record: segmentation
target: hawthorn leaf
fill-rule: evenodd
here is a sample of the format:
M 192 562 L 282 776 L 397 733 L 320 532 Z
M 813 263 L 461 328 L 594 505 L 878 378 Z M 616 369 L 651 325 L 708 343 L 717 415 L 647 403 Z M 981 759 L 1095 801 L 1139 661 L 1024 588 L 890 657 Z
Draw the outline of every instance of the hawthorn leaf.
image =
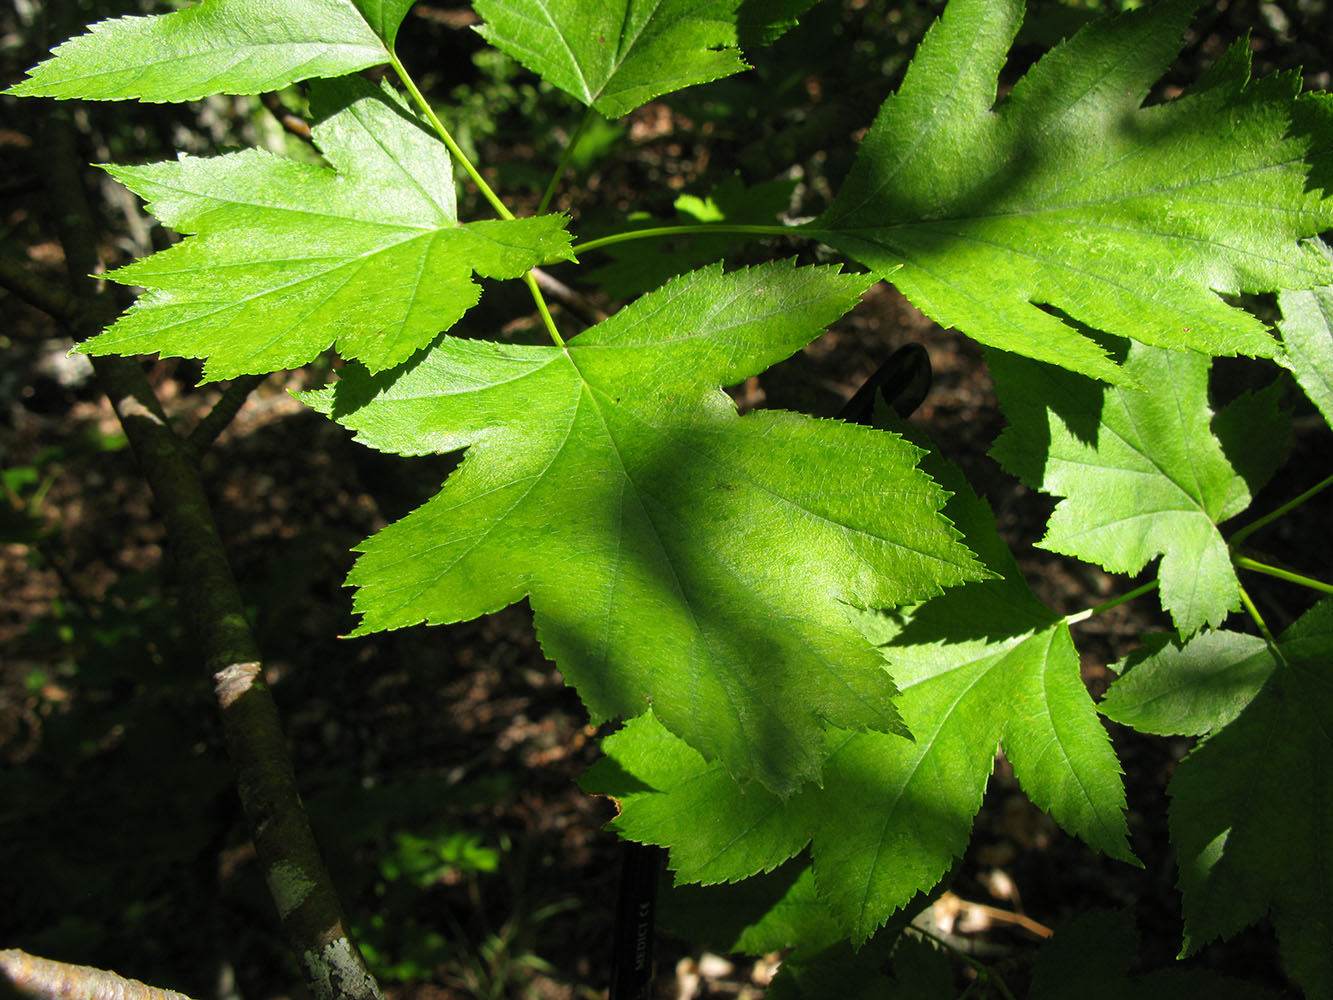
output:
M 374 378 L 357 369 L 311 402 L 376 448 L 408 454 L 470 450 L 437 497 L 364 543 L 350 579 L 363 620 L 359 632 L 468 619 L 529 597 L 542 646 L 578 690 L 594 718 L 633 717 L 648 709 L 707 759 L 785 795 L 820 773 L 825 723 L 851 729 L 900 730 L 888 673 L 849 617 L 849 606 L 892 604 L 927 596 L 982 572 L 939 511 L 945 496 L 915 465 L 921 452 L 893 434 L 779 411 L 738 416 L 719 384 L 733 384 L 791 354 L 855 303 L 866 279 L 829 268 L 776 263 L 725 274 L 716 266 L 681 276 L 560 347 L 513 346 L 445 337 L 404 368 Z
M 1333 286 L 1279 293 L 1279 303 L 1283 316 L 1280 327 L 1286 352 L 1286 363 L 1299 385 L 1329 423 L 1333 425 Z
M 827 906 L 818 898 L 808 857 L 785 864 L 772 873 L 758 875 L 736 883 L 707 885 L 676 884 L 659 893 L 658 917 L 662 927 L 712 951 L 763 955 L 787 949 L 784 961 L 820 952 L 843 939 L 842 931 L 833 920 Z M 601 758 L 588 773 L 614 764 L 607 758 Z
M 488 41 L 549 82 L 609 118 L 617 118 L 661 95 L 733 74 L 748 68 L 737 48 L 737 9 L 743 0 L 653 0 L 648 4 L 629 0 L 474 0 L 474 8 L 486 23 L 476 28 Z
M 1179 98 L 1144 107 L 1149 89 L 1175 56 L 1196 2 L 1173 0 L 1090 24 L 1038 61 L 998 103 L 996 82 L 1021 19 L 1023 0 L 952 0 L 921 44 L 898 91 L 885 101 L 832 205 L 807 231 L 881 274 L 901 264 L 892 280 L 919 309 L 986 344 L 1116 383 L 1127 380 L 1083 326 L 1159 346 L 1223 355 L 1276 356 L 1280 348 L 1261 322 L 1224 302 L 1218 294 L 1306 287 L 1333 282 L 1333 265 L 1303 240 L 1333 225 L 1333 205 L 1310 179 L 1310 166 L 1327 164 L 1333 105 L 1325 95 L 1298 96 L 1301 76 L 1293 72 L 1250 82 L 1247 50 L 1241 41 L 1206 80 Z
M 1037 953 L 1028 1000 L 1064 1000 L 1072 995 L 1084 1000 L 1177 1000 L 1184 997 L 1208 997 L 1212 1000 L 1278 1000 L 1277 993 L 1209 970 L 1164 969 L 1136 975 L 1130 971 L 1140 964 L 1139 939 L 1128 911 L 1092 911 L 1057 929 L 1053 937 Z
M 914 739 L 873 732 L 830 732 L 822 787 L 809 786 L 784 801 L 757 787 L 740 791 L 716 766 L 664 747 L 673 740 L 651 716 L 642 717 L 607 741 L 605 749 L 616 765 L 585 777 L 585 788 L 615 797 L 621 810 L 612 825 L 627 839 L 667 846 L 678 881 L 734 881 L 783 863 L 810 843 L 817 892 L 855 944 L 863 942 L 919 891 L 933 887 L 966 845 L 1001 743 L 1028 795 L 1072 832 L 1116 858 L 1133 861 L 1126 842 L 1125 800 L 1118 763 L 1083 682 L 1066 624 L 1032 595 L 998 536 L 988 506 L 932 455 L 922 466 L 954 493 L 944 511 L 964 532 L 968 544 L 998 578 L 969 582 L 906 613 L 863 614 L 863 629 L 877 641 L 902 692 L 897 704 Z M 704 800 L 730 803 L 701 822 L 697 804 Z
M 993 352 L 988 358 L 1001 406 L 1010 422 L 992 447 L 992 456 L 1027 485 L 1063 498 L 1052 515 L 1040 547 L 1101 565 L 1110 572 L 1136 574 L 1154 557 L 1163 556 L 1159 572 L 1161 601 L 1184 636 L 1206 625 L 1219 625 L 1228 612 L 1240 607 L 1239 585 L 1218 524 L 1245 509 L 1251 499 L 1247 484 L 1231 465 L 1211 429 L 1212 413 L 1207 402 L 1208 359 L 1198 354 L 1130 344 L 1123 365 L 1124 373 L 1144 388 L 1104 387 L 1042 363 Z
M 799 18 L 813 6 L 816 0 L 742 0 L 737 13 L 737 24 L 740 46 L 745 49 L 769 45 L 799 23 Z
M 959 995 L 955 982 L 955 971 L 947 955 L 931 943 L 911 935 L 879 935 L 866 946 L 855 950 L 844 940 L 816 956 L 792 960 L 786 957 L 765 995 L 770 1000 L 955 1000 Z
M 1169 786 L 1171 839 L 1177 850 L 1185 927 L 1184 955 L 1216 937 L 1228 937 L 1249 923 L 1268 916 L 1274 924 L 1285 962 L 1310 997 L 1333 995 L 1333 969 L 1328 948 L 1333 929 L 1326 902 L 1333 890 L 1333 854 L 1329 848 L 1329 832 L 1333 827 L 1333 730 L 1333 681 L 1328 670 L 1333 658 L 1333 600 L 1324 599 L 1293 624 L 1278 642 L 1283 659 L 1239 716 L 1216 729 L 1181 762 Z M 1219 663 L 1218 673 L 1231 668 L 1228 656 Z
M 1281 403 L 1286 379 L 1276 378 L 1260 390 L 1246 390 L 1219 409 L 1212 422 L 1212 432 L 1217 439 L 1227 460 L 1243 479 L 1251 496 L 1257 495 L 1286 461 L 1290 449 L 1292 425 L 1292 411 Z
M 210 158 L 184 157 L 175 162 L 105 168 L 142 197 L 159 220 L 190 236 L 183 242 L 111 273 L 114 280 L 147 288 L 132 308 L 107 330 L 76 348 L 91 355 L 148 353 L 207 358 L 204 375 L 209 380 L 300 366 L 336 342 L 341 353 L 379 371 L 400 363 L 454 323 L 478 300 L 480 289 L 470 276 L 516 277 L 544 259 L 571 255 L 563 216 L 458 223 L 449 154 L 392 93 L 353 77 L 312 84 L 312 105 L 321 119 L 312 133 L 332 167 L 296 162 L 255 149 Z
M 758 956 L 786 950 L 785 962 L 790 962 L 832 946 L 841 940 L 841 933 L 826 905 L 817 895 L 812 867 L 808 863 L 799 869 L 787 892 L 756 921 L 745 928 L 736 939 L 731 950 Z M 755 879 L 748 879 L 740 885 L 747 885 Z
M 584 775 L 584 789 L 617 799 L 622 813 L 610 825 L 631 841 L 671 847 L 670 861 L 677 885 L 695 883 L 707 886 L 769 872 L 795 856 L 808 844 L 810 825 L 817 821 L 818 797 L 805 791 L 785 800 L 756 785 L 741 786 L 723 769 L 666 729 L 649 711 L 628 721 L 622 729 L 603 740 L 604 757 Z M 677 840 L 686 816 L 691 824 L 717 829 L 718 834 Z M 727 802 L 726 810 L 715 809 L 718 802 Z
M 52 56 L 29 71 L 29 77 L 5 91 L 11 95 L 104 100 L 136 99 L 147 102 L 185 102 L 216 94 L 253 94 L 277 90 L 304 79 L 336 77 L 389 62 L 396 33 L 413 0 L 284 0 L 278 6 L 264 0 L 205 0 L 197 5 L 163 15 L 118 17 L 99 22 L 54 49 Z
M 1200 735 L 1233 721 L 1255 696 L 1273 670 L 1274 659 L 1265 641 L 1259 637 L 1228 631 L 1206 631 L 1193 635 L 1187 642 L 1165 642 L 1167 635 L 1145 644 L 1146 653 L 1130 656 L 1124 675 L 1113 683 L 1098 709 L 1109 718 L 1143 732 L 1159 735 Z

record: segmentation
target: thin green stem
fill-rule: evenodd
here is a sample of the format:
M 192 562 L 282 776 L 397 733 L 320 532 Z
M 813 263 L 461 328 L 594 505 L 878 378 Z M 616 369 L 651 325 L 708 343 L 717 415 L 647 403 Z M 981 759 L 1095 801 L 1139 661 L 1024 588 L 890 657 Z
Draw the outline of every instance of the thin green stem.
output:
M 397 56 L 391 52 L 390 63 L 406 88 L 451 153 L 502 219 L 513 220 L 514 215 L 480 174 L 440 120 Z M 557 346 L 563 347 L 565 343 L 556 326 L 543 296 L 532 273 L 528 272 L 523 275 L 524 282 L 528 287 L 550 337 Z
M 818 237 L 820 231 L 777 225 L 751 225 L 719 223 L 694 224 L 654 227 L 617 233 L 577 244 L 572 248 L 575 254 L 603 248 L 610 245 L 634 240 L 679 235 L 703 235 L 711 233 L 740 234 L 744 235 Z
M 1228 539 L 1228 544 L 1234 547 L 1239 544 L 1251 534 L 1287 513 L 1319 493 L 1333 485 L 1333 475 L 1330 475 L 1316 485 L 1267 515 L 1238 530 Z
M 1124 594 L 1098 605 L 1070 615 L 1065 616 L 1064 621 L 1067 625 L 1072 625 L 1102 613 L 1154 590 L 1159 586 L 1159 581 L 1154 579 Z
M 541 215 L 546 211 L 554 195 L 560 181 L 568 168 L 569 162 L 580 139 L 595 113 L 590 106 L 576 127 L 569 137 L 558 161 L 552 176 L 541 198 L 536 214 Z
M 993 984 L 1003 997 L 1007 1000 L 1015 1000 L 1014 996 L 1002 978 L 987 965 L 961 949 L 945 938 L 930 931 L 913 924 L 910 929 L 935 942 L 956 956 L 976 971 L 979 977 Z
M 557 347 L 565 347 L 565 342 L 560 334 L 538 285 L 535 277 L 530 270 L 523 275 L 523 280 L 528 287 L 537 307 L 549 335 Z
M 1276 640 L 1267 625 L 1245 588 L 1238 584 L 1242 605 L 1253 621 L 1275 655 L 1282 662 L 1286 662 L 1282 654 Z
M 458 145 L 425 98 L 395 53 L 390 53 L 390 63 L 411 96 L 452 154 L 475 184 L 486 199 L 503 219 L 513 219 L 514 215 L 485 180 Z
M 1312 589 L 1327 594 L 1333 594 L 1333 585 L 1267 564 L 1258 561 L 1245 556 L 1233 556 L 1233 562 L 1237 567 L 1264 574 Z

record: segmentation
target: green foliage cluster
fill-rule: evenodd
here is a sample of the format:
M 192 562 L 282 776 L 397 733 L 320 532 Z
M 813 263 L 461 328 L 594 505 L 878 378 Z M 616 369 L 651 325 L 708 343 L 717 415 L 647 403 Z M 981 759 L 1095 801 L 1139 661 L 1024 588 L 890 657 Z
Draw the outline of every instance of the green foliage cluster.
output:
M 57 48 L 11 95 L 165 102 L 307 85 L 321 165 L 251 150 L 108 170 L 186 239 L 111 276 L 147 290 L 129 312 L 80 351 L 202 357 L 210 380 L 301 365 L 334 346 L 348 362 L 338 382 L 305 400 L 371 447 L 397 455 L 466 452 L 435 498 L 363 543 L 352 575 L 362 632 L 469 619 L 528 598 L 541 642 L 597 720 L 624 719 L 584 787 L 617 798 L 622 836 L 668 847 L 677 882 L 712 885 L 783 872 L 783 893 L 747 919 L 736 948 L 795 947 L 774 996 L 953 996 L 936 954 L 893 935 L 963 850 L 1000 746 L 1031 799 L 1095 849 L 1132 863 L 1119 762 L 1097 712 L 1146 733 L 1200 736 L 1171 783 L 1171 834 L 1179 856 L 1186 953 L 1265 917 L 1273 921 L 1289 970 L 1312 998 L 1333 996 L 1326 899 L 1333 894 L 1333 736 L 1333 606 L 1326 596 L 1278 637 L 1269 632 L 1238 571 L 1274 574 L 1328 596 L 1333 585 L 1256 560 L 1241 544 L 1273 516 L 1225 530 L 1277 470 L 1290 418 L 1279 397 L 1292 384 L 1333 419 L 1333 263 L 1318 234 L 1333 228 L 1333 100 L 1286 72 L 1254 79 L 1243 39 L 1176 97 L 1155 94 L 1197 6 L 1178 0 L 1088 23 L 1000 92 L 999 81 L 1024 17 L 1022 0 L 951 0 L 875 117 L 825 210 L 803 225 L 775 225 L 776 188 L 721 188 L 711 200 L 678 201 L 679 222 L 579 239 L 568 216 L 545 212 L 564 160 L 534 215 L 518 218 L 449 132 L 449 109 L 427 102 L 394 48 L 410 0 L 207 0 L 173 14 L 106 21 Z M 1126 598 L 1156 590 L 1175 631 L 1147 639 L 1099 707 L 1083 687 L 1070 627 L 1105 608 L 1060 616 L 1029 590 L 987 504 L 922 435 L 884 413 L 876 429 L 773 410 L 740 415 L 722 390 L 796 353 L 884 278 L 926 313 L 984 343 L 1008 426 L 991 453 L 1017 480 L 1059 499 L 1041 545 L 1132 579 L 1154 566 Z M 591 128 L 674 91 L 744 71 L 744 50 L 776 40 L 813 4 L 675 0 L 476 0 L 482 36 L 587 109 Z M 685 236 L 721 253 L 753 237 L 819 241 L 865 271 L 779 260 L 728 268 L 694 247 L 657 274 L 647 265 L 591 272 L 619 292 L 658 286 L 577 336 L 556 327 L 531 269 L 594 258 L 603 247 Z M 1247 987 L 1168 972 L 1131 981 L 1132 933 L 1095 915 L 1058 936 L 1038 969 L 1031 996 L 1082 995 L 1260 995 Z M 533 347 L 448 333 L 482 294 L 474 277 L 521 280 L 544 319 L 550 344 Z M 1211 360 L 1235 354 L 1272 360 L 1274 386 L 1215 409 L 1208 393 Z M 459 219 L 454 168 L 465 171 L 496 217 Z M 1278 293 L 1277 330 L 1236 304 L 1253 293 Z M 376 85 L 355 74 L 381 65 L 395 81 Z M 1277 515 L 1331 484 L 1315 470 L 1308 490 Z

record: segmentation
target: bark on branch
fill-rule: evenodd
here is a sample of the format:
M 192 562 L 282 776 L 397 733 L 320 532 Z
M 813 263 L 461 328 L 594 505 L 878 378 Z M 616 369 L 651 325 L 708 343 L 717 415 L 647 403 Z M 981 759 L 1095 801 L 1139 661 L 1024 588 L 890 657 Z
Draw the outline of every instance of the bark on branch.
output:
M 256 849 L 280 917 L 282 929 L 305 974 L 306 985 L 315 1000 L 380 1000 L 380 991 L 345 928 L 341 908 L 305 815 L 273 698 L 263 680 L 260 654 L 227 560 L 189 445 L 174 430 L 136 360 L 127 357 L 93 358 L 95 370 L 119 418 L 163 518 L 189 616 L 203 646 L 206 668 L 212 677 L 237 784 Z M 66 106 L 56 104 L 46 114 L 43 131 L 47 183 L 66 256 L 74 301 L 101 305 L 75 312 L 73 334 L 80 339 L 100 327 L 111 307 L 110 297 L 87 276 L 100 270 L 93 216 L 79 172 L 74 126 Z
M 146 985 L 136 980 L 126 979 L 110 972 L 90 967 L 67 964 L 37 957 L 16 949 L 0 951 L 0 984 L 5 984 L 26 1000 L 191 1000 L 183 994 Z

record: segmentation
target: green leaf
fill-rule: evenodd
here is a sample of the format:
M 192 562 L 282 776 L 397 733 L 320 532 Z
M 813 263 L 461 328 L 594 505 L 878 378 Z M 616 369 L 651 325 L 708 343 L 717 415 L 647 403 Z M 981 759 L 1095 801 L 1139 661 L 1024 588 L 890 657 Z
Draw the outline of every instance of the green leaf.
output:
M 938 513 L 944 495 L 914 467 L 920 452 L 892 434 L 773 410 L 739 417 L 718 384 L 732 384 L 789 355 L 854 304 L 866 280 L 828 268 L 772 264 L 724 275 L 715 267 L 682 276 L 559 348 L 510 346 L 445 338 L 406 368 L 372 379 L 357 371 L 312 402 L 377 448 L 411 454 L 471 448 L 464 463 L 434 500 L 366 542 L 351 576 L 364 631 L 468 619 L 529 597 L 542 644 L 597 718 L 638 715 L 650 705 L 666 726 L 707 757 L 784 794 L 820 773 L 823 723 L 858 729 L 900 729 L 884 664 L 848 619 L 848 605 L 893 604 L 977 576 L 976 564 Z
M 799 17 L 813 6 L 816 0 L 742 0 L 737 15 L 737 25 L 740 44 L 743 49 L 769 45 L 798 24 Z
M 1333 995 L 1333 968 L 1327 943 L 1333 939 L 1333 923 L 1326 904 L 1333 891 L 1333 853 L 1329 849 L 1329 832 L 1333 827 L 1333 729 L 1333 682 L 1328 669 L 1333 659 L 1333 600 L 1325 600 L 1306 613 L 1280 638 L 1279 647 L 1286 662 L 1275 668 L 1262 688 L 1239 716 L 1216 730 L 1181 763 L 1169 786 L 1172 840 L 1177 849 L 1185 924 L 1185 955 L 1215 937 L 1227 937 L 1249 923 L 1268 915 L 1275 927 L 1285 961 L 1310 998 Z
M 667 887 L 659 898 L 658 917 L 664 928 L 695 945 L 722 952 L 737 952 L 758 956 L 785 950 L 784 963 L 816 954 L 844 939 L 827 906 L 817 897 L 813 873 L 807 858 L 785 864 L 772 873 L 759 875 L 734 883 L 702 885 L 680 884 Z M 592 774 L 614 763 L 604 757 L 587 773 Z
M 1275 660 L 1265 641 L 1256 636 L 1224 631 L 1207 631 L 1196 634 L 1186 642 L 1167 642 L 1168 636 L 1150 637 L 1143 650 L 1132 654 L 1123 676 L 1114 683 L 1098 708 L 1107 717 L 1138 730 L 1159 735 L 1199 735 L 1232 722 L 1251 701 L 1272 672 Z
M 28 78 L 7 90 L 12 95 L 104 100 L 135 99 L 150 102 L 184 102 L 219 93 L 250 94 L 278 90 L 294 82 L 317 77 L 335 77 L 388 62 L 396 33 L 413 0 L 286 0 L 278 6 L 264 0 L 206 0 L 195 6 L 164 15 L 113 18 L 90 26 L 88 33 L 71 39 L 54 49 L 52 57 L 30 70 Z
M 737 48 L 736 11 L 742 0 L 654 0 L 650 3 L 635 3 L 630 0 L 474 0 L 474 9 L 486 22 L 477 29 L 486 39 L 550 83 L 609 118 L 617 118 L 664 94 L 747 70 Z
M 400 363 L 450 326 L 480 297 L 470 273 L 513 278 L 544 259 L 570 255 L 562 216 L 458 224 L 449 152 L 420 126 L 398 99 L 353 77 L 314 84 L 312 100 L 321 119 L 312 133 L 334 169 L 279 158 L 260 150 L 132 167 L 109 167 L 107 171 L 146 199 L 158 219 L 191 237 L 176 246 L 114 272 L 113 279 L 149 289 L 117 323 L 77 349 L 92 354 L 148 353 L 207 358 L 205 378 L 221 379 L 303 365 L 336 341 L 339 351 L 378 371 Z
M 602 743 L 606 757 L 587 772 L 582 783 L 587 791 L 616 798 L 621 812 L 611 825 L 630 841 L 671 847 L 670 863 L 677 884 L 694 883 L 709 885 L 747 878 L 761 872 L 769 872 L 795 856 L 809 843 L 811 825 L 819 821 L 820 798 L 808 790 L 785 800 L 760 787 L 741 787 L 728 773 L 665 728 L 650 711 L 633 719 Z M 728 803 L 721 823 L 703 837 L 682 836 L 688 816 L 696 827 L 700 816 L 713 814 L 717 803 Z
M 1126 380 L 1080 325 L 1164 347 L 1188 348 L 1211 354 L 1273 356 L 1280 350 L 1261 322 L 1221 301 L 1218 292 L 1263 291 L 1331 283 L 1333 266 L 1302 239 L 1333 225 L 1333 207 L 1307 178 L 1310 164 L 1328 162 L 1330 105 L 1326 95 L 1300 96 L 1299 73 L 1250 82 L 1243 41 L 1192 93 L 1145 108 L 1144 97 L 1177 51 L 1195 2 L 1173 0 L 1088 26 L 1040 60 L 1002 101 L 996 101 L 996 81 L 1021 18 L 1022 0 L 953 0 L 921 45 L 899 90 L 885 101 L 832 205 L 809 231 L 880 273 L 901 264 L 892 281 L 925 313 L 987 344 L 1113 382 Z
M 954 983 L 954 972 L 948 957 L 929 943 L 907 935 L 877 938 L 867 946 L 855 951 L 845 941 L 812 958 L 793 962 L 786 960 L 767 992 L 770 1000 L 955 1000 L 959 995 Z
M 1280 326 L 1286 353 L 1286 362 L 1298 383 L 1328 422 L 1333 425 L 1333 286 L 1305 290 L 1280 292 L 1278 301 L 1284 317 Z
M 1128 912 L 1093 911 L 1060 928 L 1038 954 L 1028 1000 L 1063 1000 L 1075 996 L 1082 1000 L 1179 1000 L 1186 997 L 1207 997 L 1211 1000 L 1277 1000 L 1277 995 L 1268 990 L 1206 970 L 1162 969 L 1139 976 L 1130 973 L 1139 963 L 1139 942 Z
M 1216 624 L 1240 605 L 1239 586 L 1218 524 L 1245 509 L 1251 497 L 1244 479 L 1235 472 L 1211 430 L 1212 415 L 1207 402 L 1208 358 L 1132 343 L 1124 362 L 1124 373 L 1145 388 L 1105 388 L 1055 368 L 1016 357 L 993 354 L 988 358 L 1002 407 L 1011 424 L 998 438 L 991 455 L 1026 484 L 1065 499 L 1055 509 L 1040 547 L 1095 563 L 1112 572 L 1134 574 L 1160 554 L 1161 601 L 1183 635 Z
M 856 943 L 863 942 L 917 892 L 933 886 L 965 847 L 1000 743 L 1029 795 L 1067 828 L 1114 857 L 1130 860 L 1118 763 L 1079 674 L 1079 664 L 1065 624 L 1031 595 L 995 531 L 989 507 L 933 457 L 928 471 L 954 493 L 945 511 L 999 579 L 968 583 L 924 604 L 909 617 L 864 615 L 863 627 L 880 645 L 902 694 L 897 702 L 914 740 L 878 733 L 831 733 L 822 787 L 808 787 L 784 802 L 761 789 L 738 790 L 717 767 L 667 747 L 672 738 L 646 717 L 607 742 L 607 752 L 638 784 L 593 773 L 584 786 L 616 797 L 621 810 L 613 825 L 626 838 L 669 847 L 678 879 L 711 882 L 740 879 L 780 864 L 812 842 L 813 869 L 820 897 Z M 730 803 L 703 825 L 698 820 L 702 801 Z
M 1285 379 L 1275 379 L 1258 391 L 1245 391 L 1221 408 L 1213 419 L 1212 428 L 1227 460 L 1244 480 L 1251 496 L 1256 496 L 1285 462 L 1289 454 L 1292 423 L 1290 410 L 1281 404 Z
M 756 921 L 744 929 L 735 942 L 735 950 L 754 955 L 763 955 L 782 950 L 786 951 L 785 963 L 834 945 L 841 940 L 841 931 L 832 917 L 826 904 L 818 897 L 812 868 L 807 863 L 799 871 L 787 892 Z M 747 879 L 740 886 L 748 885 L 756 879 Z

